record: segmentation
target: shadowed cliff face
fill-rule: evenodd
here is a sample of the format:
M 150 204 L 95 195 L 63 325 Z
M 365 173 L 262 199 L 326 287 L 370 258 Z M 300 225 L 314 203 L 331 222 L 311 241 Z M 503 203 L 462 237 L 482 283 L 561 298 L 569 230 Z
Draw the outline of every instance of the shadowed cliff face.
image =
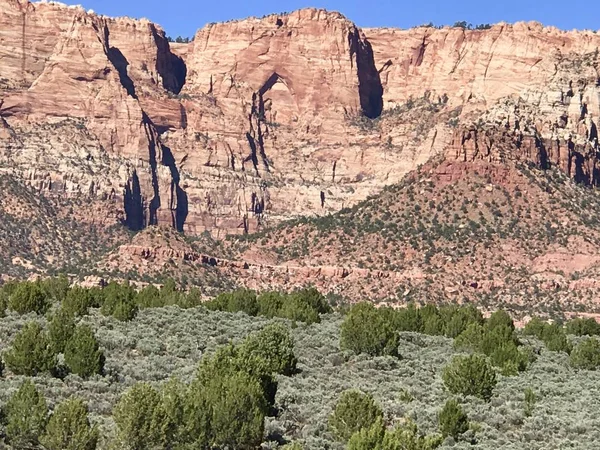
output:
M 356 54 L 356 59 L 358 78 L 359 82 L 358 86 L 361 108 L 364 115 L 370 119 L 374 119 L 380 116 L 383 110 L 383 88 L 381 82 L 380 75 L 375 65 L 372 47 L 368 40 L 364 39 L 360 39 L 358 29 L 348 35 L 351 49 L 351 54 Z

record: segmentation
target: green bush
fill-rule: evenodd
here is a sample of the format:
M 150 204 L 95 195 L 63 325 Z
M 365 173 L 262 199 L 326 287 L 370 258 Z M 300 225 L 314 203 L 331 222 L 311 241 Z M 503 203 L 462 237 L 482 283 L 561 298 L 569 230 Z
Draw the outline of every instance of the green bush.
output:
M 160 393 L 153 387 L 146 383 L 138 383 L 124 393 L 120 398 L 113 411 L 113 417 L 116 424 L 120 441 L 132 450 L 144 450 L 152 448 L 164 448 L 166 439 L 163 429 L 165 421 L 165 414 L 162 404 Z
M 47 421 L 48 411 L 45 398 L 36 388 L 32 382 L 28 380 L 23 383 L 19 389 L 8 401 L 5 408 L 6 418 L 5 436 L 13 448 L 19 449 L 36 448 L 39 442 L 39 438 L 43 435 Z
M 563 327 L 557 324 L 548 324 L 543 328 L 541 339 L 545 344 L 548 350 L 556 352 L 565 352 L 569 354 L 572 350 L 572 346 L 567 336 Z
M 83 316 L 87 315 L 91 306 L 95 303 L 94 294 L 90 289 L 74 286 L 67 293 L 65 298 L 62 303 L 62 310 L 74 317 L 77 316 Z
M 464 332 L 469 325 L 473 323 L 480 324 L 484 324 L 484 319 L 480 311 L 474 305 L 470 305 L 466 306 L 446 306 L 439 309 L 440 315 L 444 323 L 444 333 L 447 337 L 454 338 Z
M 95 450 L 97 445 L 99 435 L 97 426 L 92 427 L 88 418 L 88 412 L 86 404 L 80 399 L 69 399 L 59 404 L 54 410 L 47 424 L 45 433 L 40 440 L 45 449 L 50 450 Z
M 4 360 L 7 366 L 14 374 L 19 375 L 35 376 L 40 373 L 50 371 L 56 367 L 56 356 L 52 349 L 51 344 L 41 325 L 36 322 L 29 322 L 23 328 L 15 337 L 12 343 L 12 347 L 4 353 Z
M 51 305 L 50 299 L 39 283 L 26 282 L 22 282 L 15 288 L 10 297 L 9 302 L 10 309 L 20 314 L 25 314 L 33 312 L 41 315 L 45 314 Z
M 153 285 L 149 285 L 137 292 L 136 299 L 137 304 L 141 309 L 148 308 L 160 307 L 164 306 L 161 297 L 161 293 L 158 288 Z
M 51 277 L 41 280 L 39 283 L 41 287 L 47 295 L 49 299 L 59 303 L 65 299 L 68 292 L 70 284 L 69 280 L 65 274 L 62 274 L 57 277 Z
M 491 399 L 497 381 L 495 371 L 488 361 L 484 356 L 476 355 L 468 356 L 455 356 L 451 362 L 444 368 L 442 376 L 443 381 L 448 390 L 453 394 L 472 395 L 487 400 Z
M 450 399 L 445 404 L 443 408 L 438 415 L 439 426 L 441 434 L 444 438 L 450 436 L 456 439 L 462 434 L 466 432 L 469 428 L 468 417 L 461 407 L 455 399 Z
M 218 310 L 230 312 L 240 312 L 240 311 L 252 316 L 257 316 L 259 309 L 256 294 L 254 291 L 245 289 L 238 289 L 238 290 L 231 292 L 219 294 L 216 298 L 211 301 L 205 303 L 206 307 L 211 310 Z
M 600 342 L 595 338 L 587 338 L 578 343 L 574 348 L 571 353 L 569 362 L 572 367 L 577 369 L 592 370 L 596 370 L 600 365 Z
M 537 400 L 536 396 L 532 389 L 527 387 L 524 393 L 524 414 L 528 417 L 532 415 L 533 409 Z
M 207 405 L 210 405 L 210 441 L 212 446 L 217 448 L 248 449 L 258 448 L 262 442 L 264 429 L 264 419 L 267 412 L 267 406 L 260 383 L 254 378 L 243 371 L 211 379 L 204 387 Z
M 515 328 L 513 320 L 507 312 L 503 310 L 497 310 L 486 320 L 485 325 L 489 330 L 493 330 L 499 327 L 507 328 L 513 331 Z
M 272 291 L 262 293 L 257 297 L 257 301 L 259 309 L 259 315 L 263 316 L 267 318 L 273 318 L 279 316 L 279 313 L 285 301 L 285 295 L 279 292 Z
M 294 354 L 294 344 L 287 327 L 280 323 L 273 323 L 268 325 L 258 333 L 250 336 L 240 345 L 240 357 L 246 360 L 253 358 L 259 358 L 261 366 L 261 371 L 265 373 L 274 373 L 286 375 L 290 375 L 294 373 L 296 369 L 297 359 Z
M 387 355 L 398 356 L 398 351 L 399 339 L 394 324 L 394 311 L 384 308 L 378 309 L 370 303 L 363 302 L 353 306 L 346 316 L 341 326 L 340 341 L 340 348 L 350 350 L 357 354 L 364 353 L 373 356 Z
M 441 436 L 422 436 L 418 431 L 416 424 L 410 420 L 406 421 L 392 430 L 386 430 L 382 420 L 378 419 L 370 428 L 364 428 L 353 435 L 348 442 L 347 450 L 432 450 L 440 446 L 442 442 Z
M 589 335 L 588 336 L 600 335 L 600 325 L 595 319 L 591 318 L 576 318 L 571 320 L 566 323 L 566 327 L 567 333 L 579 336 Z
M 548 326 L 548 323 L 536 316 L 533 316 L 529 322 L 524 326 L 522 331 L 524 335 L 534 336 L 541 340 L 543 340 L 544 329 Z
M 104 366 L 104 355 L 102 351 L 91 328 L 86 325 L 79 325 L 76 329 L 72 337 L 68 342 L 66 346 L 64 355 L 65 363 L 72 372 L 84 378 L 90 377 L 95 374 L 102 374 Z
M 55 354 L 64 353 L 67 343 L 71 338 L 75 331 L 75 324 L 72 315 L 61 308 L 52 317 L 48 326 L 48 336 L 52 350 Z
M 103 297 L 101 309 L 102 314 L 106 316 L 110 315 L 121 321 L 130 321 L 137 315 L 138 309 L 135 298 L 136 294 L 135 290 L 130 285 L 111 282 L 110 284 L 103 289 L 102 293 Z
M 243 312 L 252 316 L 261 315 L 269 318 L 278 317 L 284 318 L 294 321 L 304 322 L 309 324 L 320 322 L 320 314 L 330 313 L 332 310 L 325 297 L 317 291 L 314 287 L 295 291 L 289 294 L 285 294 L 274 292 L 266 292 L 257 297 L 255 291 L 244 289 L 239 289 L 235 291 L 221 294 L 204 304 L 208 309 L 232 312 Z
M 329 418 L 329 427 L 337 439 L 343 442 L 347 442 L 353 434 L 365 428 L 369 428 L 379 419 L 383 419 L 383 413 L 381 409 L 375 402 L 372 396 L 356 390 L 350 390 L 343 393 L 336 404 L 333 412 Z

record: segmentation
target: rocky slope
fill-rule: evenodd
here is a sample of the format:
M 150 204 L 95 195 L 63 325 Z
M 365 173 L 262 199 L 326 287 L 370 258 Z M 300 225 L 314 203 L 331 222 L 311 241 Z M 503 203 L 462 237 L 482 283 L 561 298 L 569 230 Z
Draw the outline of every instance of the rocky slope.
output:
M 422 27 L 409 30 L 359 28 L 338 13 L 312 9 L 205 26 L 190 44 L 170 44 L 159 26 L 144 20 L 106 18 L 78 7 L 21 0 L 0 0 L 0 171 L 20 186 L 28 185 L 49 202 L 74 202 L 71 212 L 85 223 L 121 224 L 136 232 L 152 225 L 167 225 L 192 236 L 207 231 L 215 238 L 259 231 L 296 217 L 326 217 L 378 194 L 435 156 L 455 168 L 439 180 L 483 168 L 530 163 L 543 170 L 558 170 L 580 185 L 595 186 L 599 183 L 597 121 L 600 114 L 598 56 L 600 37 L 591 32 L 565 32 L 535 23 L 497 24 L 486 30 Z M 231 267 L 280 266 L 282 259 L 270 256 L 270 249 L 261 249 L 238 261 L 216 254 Z M 300 274 L 306 265 L 335 278 L 347 270 L 333 260 L 298 261 Z M 110 260 L 125 262 L 141 246 L 134 242 L 123 246 L 121 255 L 110 253 L 99 267 L 108 269 Z M 365 264 L 352 270 L 382 270 L 378 265 Z M 126 240 L 124 231 L 115 242 Z

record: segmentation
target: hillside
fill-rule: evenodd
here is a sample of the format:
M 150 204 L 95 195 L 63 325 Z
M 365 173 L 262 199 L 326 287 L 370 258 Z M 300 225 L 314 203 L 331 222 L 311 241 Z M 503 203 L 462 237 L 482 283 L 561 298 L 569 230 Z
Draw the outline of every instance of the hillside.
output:
M 313 281 L 324 288 L 356 300 L 370 298 L 422 301 L 475 301 L 484 307 L 504 307 L 523 312 L 542 311 L 551 314 L 560 311 L 598 311 L 595 295 L 597 282 L 593 274 L 598 268 L 600 237 L 600 196 L 595 189 L 573 183 L 558 168 L 542 170 L 530 164 L 508 160 L 502 165 L 485 162 L 459 162 L 444 160 L 431 162 L 410 174 L 399 184 L 388 187 L 382 193 L 341 212 L 315 219 L 302 219 L 284 224 L 271 231 L 249 236 L 238 244 L 242 258 L 251 258 L 256 254 L 271 255 L 264 261 L 276 266 L 311 267 L 337 267 L 337 271 L 316 275 Z M 274 272 L 259 280 L 248 280 L 254 285 L 284 283 L 282 273 Z M 301 274 L 294 281 L 301 282 Z

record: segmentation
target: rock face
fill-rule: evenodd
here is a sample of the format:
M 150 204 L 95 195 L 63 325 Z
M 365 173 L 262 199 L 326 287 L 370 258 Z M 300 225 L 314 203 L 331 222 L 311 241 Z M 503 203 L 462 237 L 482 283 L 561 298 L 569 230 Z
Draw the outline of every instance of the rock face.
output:
M 411 30 L 359 29 L 340 14 L 312 9 L 205 26 L 190 44 L 170 44 L 159 26 L 143 20 L 113 19 L 56 3 L 33 3 L 23 0 L 0 0 L 0 170 L 20 177 L 48 196 L 83 196 L 109 200 L 115 214 L 132 230 L 165 223 L 187 233 L 242 233 L 295 216 L 327 214 L 353 204 L 382 189 L 437 153 L 461 160 L 519 158 L 547 166 L 556 165 L 578 181 L 597 185 L 599 178 L 596 167 L 598 100 L 598 50 L 600 38 L 591 32 L 563 32 L 532 23 L 500 24 L 486 30 L 416 28 Z

